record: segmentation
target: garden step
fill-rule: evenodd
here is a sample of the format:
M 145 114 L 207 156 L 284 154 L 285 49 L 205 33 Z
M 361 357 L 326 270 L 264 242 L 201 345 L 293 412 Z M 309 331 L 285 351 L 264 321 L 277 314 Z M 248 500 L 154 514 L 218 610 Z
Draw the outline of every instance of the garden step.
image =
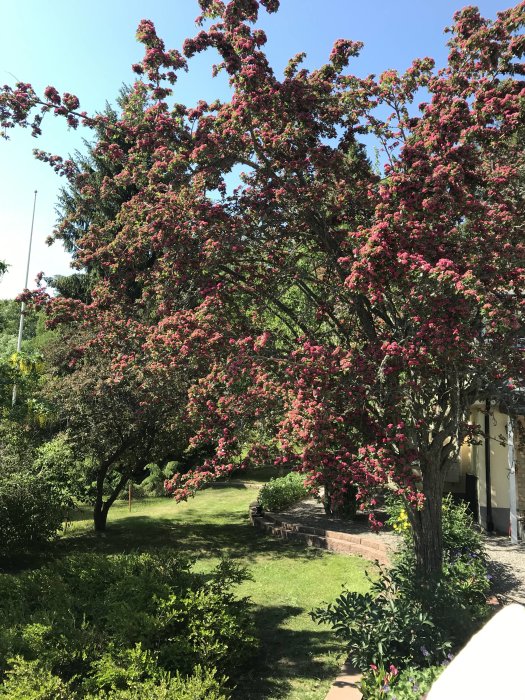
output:
M 366 544 L 367 547 L 374 548 L 376 547 L 382 551 L 385 551 L 384 543 L 373 541 L 373 535 L 366 535 L 350 533 L 338 530 L 327 530 L 306 525 L 299 523 L 292 522 L 287 518 L 282 518 L 270 513 L 265 513 L 263 517 L 291 531 L 314 535 L 329 536 L 354 543 L 359 544 Z
M 371 561 L 377 561 L 381 564 L 387 564 L 389 560 L 388 552 L 382 543 L 376 543 L 365 536 L 354 535 L 337 531 L 323 530 L 281 520 L 274 514 L 257 515 L 252 510 L 251 519 L 254 526 L 280 538 L 301 541 L 311 546 L 335 552 L 360 556 Z

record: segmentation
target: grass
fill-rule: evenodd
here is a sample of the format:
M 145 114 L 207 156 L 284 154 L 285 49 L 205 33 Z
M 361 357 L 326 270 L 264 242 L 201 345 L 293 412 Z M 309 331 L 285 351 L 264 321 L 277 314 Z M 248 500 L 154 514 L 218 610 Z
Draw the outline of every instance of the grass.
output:
M 253 671 L 241 679 L 234 697 L 238 700 L 323 700 L 341 664 L 343 657 L 328 629 L 319 626 L 310 619 L 308 612 L 322 602 L 335 600 L 343 584 L 354 590 L 365 591 L 368 587 L 364 569 L 374 566 L 360 559 L 308 548 L 303 545 L 270 537 L 254 529 L 249 523 L 248 504 L 255 499 L 257 485 L 253 482 L 252 487 L 230 486 L 205 490 L 187 503 L 176 504 L 173 500 L 164 498 L 135 501 L 130 513 L 126 502 L 116 503 L 110 511 L 107 534 L 101 537 L 93 533 L 89 511 L 82 511 L 77 514 L 66 535 L 58 544 L 59 551 L 87 551 L 118 552 L 166 547 L 190 553 L 197 558 L 196 570 L 208 570 L 225 554 L 247 566 L 251 579 L 240 585 L 239 595 L 251 597 L 261 647 Z

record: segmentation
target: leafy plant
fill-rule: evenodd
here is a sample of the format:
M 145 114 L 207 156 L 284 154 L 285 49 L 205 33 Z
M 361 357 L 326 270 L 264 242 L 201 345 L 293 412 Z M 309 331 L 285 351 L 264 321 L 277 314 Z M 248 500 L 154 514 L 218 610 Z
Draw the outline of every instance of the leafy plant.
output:
M 304 484 L 304 477 L 300 474 L 296 472 L 291 472 L 285 476 L 272 479 L 261 488 L 257 500 L 261 507 L 265 510 L 277 512 L 281 511 L 303 499 L 309 494 Z
M 138 484 L 133 484 L 132 488 L 133 498 L 158 497 L 167 495 L 164 484 L 166 480 L 171 477 L 176 470 L 177 462 L 170 461 L 164 466 L 156 464 L 148 464 L 146 468 L 147 472 L 147 476 Z
M 60 683 L 69 690 L 67 697 L 113 697 L 112 692 L 122 691 L 122 697 L 148 697 L 146 689 L 157 685 L 162 677 L 166 680 L 164 691 L 150 697 L 180 698 L 190 697 L 176 677 L 189 678 L 201 667 L 203 688 L 209 682 L 208 671 L 233 677 L 252 655 L 255 647 L 247 599 L 234 598 L 231 588 L 245 578 L 244 570 L 225 560 L 209 575 L 193 573 L 189 558 L 164 551 L 160 554 L 96 555 L 71 555 L 33 571 L 0 575 L 0 678 L 4 675 L 4 692 L 13 692 L 15 675 L 30 683 L 28 667 L 21 662 L 39 662 L 50 685 Z M 131 693 L 142 684 L 147 684 L 135 695 Z M 216 682 L 216 696 L 220 697 L 219 686 Z
M 383 569 L 378 579 L 372 582 L 371 592 L 362 594 L 344 590 L 332 605 L 314 610 L 311 617 L 318 622 L 330 624 L 337 637 L 343 641 L 353 664 L 360 669 L 367 669 L 371 664 L 384 667 L 391 663 L 397 666 L 405 666 L 412 663 L 419 664 L 444 658 L 450 646 L 442 632 L 435 624 L 419 599 L 407 596 L 400 582 L 392 575 Z
M 374 667 L 365 673 L 360 683 L 360 687 L 364 700 L 422 700 L 435 681 L 443 671 L 444 665 L 430 666 L 426 668 L 419 668 L 409 667 L 400 672 L 392 665 L 388 672 L 382 667 Z
M 36 447 L 32 465 L 32 469 L 39 478 L 45 481 L 60 495 L 65 509 L 70 508 L 76 504 L 86 502 L 89 498 L 89 485 L 87 478 L 88 465 L 85 460 L 78 459 L 70 439 L 66 433 L 59 433 L 49 440 Z
M 20 656 L 9 660 L 10 666 L 5 676 L 4 682 L 0 686 L 0 700 L 71 700 L 67 685 L 57 676 L 51 673 L 36 660 L 29 661 Z
M 108 694 L 100 694 L 96 696 L 86 696 L 86 700 L 228 700 L 230 693 L 224 689 L 225 679 L 217 679 L 214 671 L 204 671 L 198 666 L 190 677 L 183 677 L 178 674 L 174 677 L 166 676 L 162 677 L 160 681 L 151 680 L 133 684 L 129 689 L 112 691 Z
M 399 673 L 398 669 L 392 664 L 391 664 L 387 672 L 383 665 L 378 666 L 371 664 L 369 670 L 364 673 L 359 685 L 362 695 L 365 700 L 380 700 L 388 696 L 389 692 Z
M 0 556 L 5 557 L 43 545 L 53 539 L 61 528 L 64 512 L 62 493 L 49 482 L 26 470 L 21 472 L 0 476 Z
M 476 528 L 466 502 L 455 503 L 451 495 L 444 496 L 442 509 L 443 529 L 443 565 L 441 575 L 430 582 L 421 582 L 415 574 L 415 564 L 410 529 L 404 531 L 403 545 L 398 551 L 394 574 L 408 595 L 420 599 L 433 618 L 454 645 L 461 645 L 477 628 L 486 619 L 487 613 L 486 601 L 490 588 L 490 578 L 487 571 L 487 561 L 480 532 Z
M 125 689 L 112 688 L 91 694 L 76 692 L 57 676 L 52 674 L 38 661 L 28 661 L 19 656 L 11 660 L 11 664 L 3 684 L 0 685 L 0 700 L 81 700 L 154 700 L 228 700 L 229 692 L 223 689 L 226 679 L 217 679 L 215 671 L 197 667 L 191 676 L 184 677 L 179 674 L 172 677 L 168 674 L 158 673 L 156 678 L 133 682 Z

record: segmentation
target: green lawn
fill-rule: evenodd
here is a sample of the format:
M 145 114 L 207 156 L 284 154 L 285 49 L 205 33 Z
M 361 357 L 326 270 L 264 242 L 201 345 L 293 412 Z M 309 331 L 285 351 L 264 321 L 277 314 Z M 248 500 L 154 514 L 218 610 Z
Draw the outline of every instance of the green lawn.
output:
M 240 585 L 239 594 L 249 596 L 253 602 L 261 647 L 254 672 L 242 679 L 234 696 L 239 700 L 285 699 L 290 700 L 323 700 L 343 659 L 329 631 L 312 622 L 307 612 L 318 604 L 335 599 L 344 584 L 355 590 L 364 591 L 369 587 L 364 570 L 374 566 L 360 559 L 317 550 L 267 536 L 251 527 L 248 517 L 248 504 L 256 498 L 256 488 L 228 487 L 207 489 L 187 503 L 176 504 L 172 499 L 153 499 L 133 502 L 131 514 L 126 503 L 117 503 L 110 511 L 107 534 L 101 537 L 94 535 L 88 511 L 79 514 L 58 546 L 64 550 L 117 552 L 166 546 L 190 553 L 198 559 L 196 568 L 203 571 L 211 568 L 220 556 L 229 555 L 248 567 L 252 579 Z

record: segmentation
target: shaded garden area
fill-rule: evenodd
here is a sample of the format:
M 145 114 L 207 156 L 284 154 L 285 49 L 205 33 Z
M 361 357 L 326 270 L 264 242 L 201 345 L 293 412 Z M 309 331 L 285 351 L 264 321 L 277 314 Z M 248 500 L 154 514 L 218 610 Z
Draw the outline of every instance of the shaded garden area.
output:
M 266 536 L 253 529 L 248 520 L 248 506 L 256 494 L 256 489 L 231 486 L 206 490 L 187 503 L 179 503 L 167 498 L 135 500 L 129 513 L 127 502 L 117 502 L 110 513 L 107 533 L 101 537 L 93 532 L 90 512 L 81 510 L 75 514 L 65 536 L 55 546 L 52 555 L 64 560 L 71 555 L 79 556 L 95 554 L 116 555 L 124 553 L 150 552 L 162 558 L 163 552 L 186 555 L 196 559 L 194 571 L 208 573 L 226 556 L 248 569 L 250 577 L 234 590 L 237 597 L 249 596 L 259 646 L 256 653 L 239 672 L 234 698 L 261 699 L 277 698 L 317 700 L 323 698 L 342 661 L 341 649 L 328 629 L 313 622 L 309 615 L 312 608 L 336 597 L 344 585 L 361 593 L 369 588 L 364 569 L 374 569 L 373 565 L 361 559 L 332 554 Z

